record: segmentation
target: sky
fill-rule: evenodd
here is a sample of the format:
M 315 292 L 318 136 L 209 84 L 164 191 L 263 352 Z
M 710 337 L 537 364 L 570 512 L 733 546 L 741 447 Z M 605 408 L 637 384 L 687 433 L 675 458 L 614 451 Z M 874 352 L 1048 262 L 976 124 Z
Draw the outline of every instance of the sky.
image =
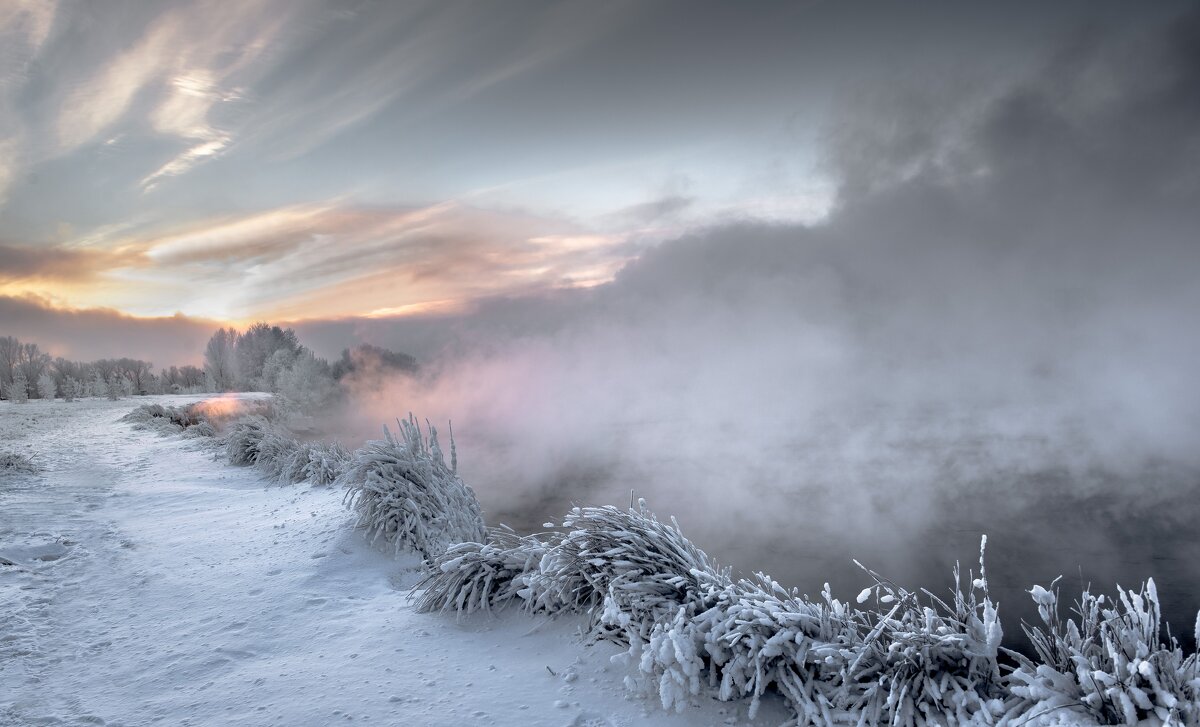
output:
M 86 318 L 125 331 L 134 319 L 171 319 L 181 336 L 144 355 L 175 361 L 193 341 L 191 322 L 207 330 L 225 322 L 357 320 L 361 331 L 373 320 L 470 312 L 480 301 L 599 286 L 660 242 L 745 219 L 803 225 L 826 219 L 845 181 L 830 154 L 851 110 L 902 84 L 965 90 L 1018 77 L 1063 43 L 1090 33 L 1153 27 L 1179 11 L 1172 4 L 1074 3 L 963 7 L 960 3 L 856 4 L 813 2 L 759 3 L 752 10 L 723 3 L 669 2 L 321 2 L 301 1 L 105 3 L 14 0 L 0 9 L 0 291 L 10 328 L 35 338 L 34 318 L 48 343 L 79 356 L 103 349 L 48 325 Z

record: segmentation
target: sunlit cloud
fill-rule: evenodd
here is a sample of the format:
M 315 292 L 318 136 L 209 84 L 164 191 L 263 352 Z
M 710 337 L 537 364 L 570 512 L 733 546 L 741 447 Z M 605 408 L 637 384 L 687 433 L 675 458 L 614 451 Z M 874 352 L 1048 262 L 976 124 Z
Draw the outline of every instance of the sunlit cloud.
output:
M 13 285 L 0 291 L 11 294 L 43 291 L 72 306 L 105 306 L 142 315 L 167 315 L 178 311 L 189 315 L 228 320 L 407 315 L 422 312 L 449 312 L 482 297 L 595 285 L 610 280 L 635 252 L 626 236 L 596 234 L 579 229 L 574 223 L 517 212 L 499 212 L 446 203 L 416 208 L 366 208 L 331 202 L 283 207 L 249 215 L 198 222 L 168 234 L 132 234 L 113 229 L 101 236 L 107 249 L 0 247 L 6 269 L 21 271 Z

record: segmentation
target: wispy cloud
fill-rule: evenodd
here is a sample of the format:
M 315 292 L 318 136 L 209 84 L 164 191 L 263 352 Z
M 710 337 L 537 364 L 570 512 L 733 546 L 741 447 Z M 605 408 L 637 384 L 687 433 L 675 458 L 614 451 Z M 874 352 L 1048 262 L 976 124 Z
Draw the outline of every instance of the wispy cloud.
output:
M 62 283 L 68 271 L 81 274 L 59 289 L 64 300 L 74 305 L 105 305 L 147 316 L 181 311 L 191 315 L 239 320 L 257 317 L 296 319 L 370 314 L 377 317 L 460 307 L 482 297 L 593 285 L 610 280 L 633 253 L 625 235 L 598 235 L 563 221 L 515 212 L 497 212 L 448 203 L 416 208 L 353 207 L 336 201 L 318 204 L 294 205 L 243 216 L 202 221 L 170 234 L 107 236 L 108 251 L 0 247 L 26 276 L 55 274 Z M 55 290 L 52 282 L 42 281 L 44 290 Z

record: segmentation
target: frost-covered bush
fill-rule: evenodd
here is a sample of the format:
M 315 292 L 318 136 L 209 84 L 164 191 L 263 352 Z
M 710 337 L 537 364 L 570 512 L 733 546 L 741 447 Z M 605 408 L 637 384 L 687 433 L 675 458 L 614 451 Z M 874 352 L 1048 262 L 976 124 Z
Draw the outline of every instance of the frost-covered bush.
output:
M 14 403 L 26 403 L 28 400 L 28 381 L 23 371 L 18 368 L 14 371 L 12 379 L 9 383 L 4 392 L 8 399 Z
M 121 421 L 131 423 L 135 430 L 152 430 L 162 434 L 172 434 L 181 431 L 182 426 L 174 420 L 174 409 L 157 404 L 149 404 L 137 407 L 124 416 Z
M 18 453 L 10 452 L 0 452 L 0 474 L 35 474 L 40 472 L 40 467 L 29 456 Z
M 180 433 L 189 438 L 218 438 L 218 426 L 228 426 L 229 430 L 221 443 L 231 464 L 256 466 L 272 479 L 287 483 L 307 482 L 323 485 L 331 484 L 345 468 L 351 456 L 338 442 L 300 442 L 282 425 L 271 420 L 277 411 L 270 401 L 231 405 L 226 402 L 215 403 L 211 400 L 178 407 L 149 404 L 138 407 L 121 419 L 133 424 L 135 429 L 149 429 L 164 433 Z M 236 412 L 247 412 L 236 418 Z
M 722 701 L 750 697 L 752 714 L 767 690 L 778 690 L 792 706 L 801 724 L 959 725 L 1003 715 L 1005 704 L 998 659 L 1002 630 L 982 574 L 964 590 L 958 580 L 950 604 L 926 592 L 922 598 L 872 573 L 877 585 L 859 594 L 864 602 L 874 594 L 877 608 L 862 611 L 834 598 L 827 587 L 815 603 L 763 576 L 732 583 L 708 567 L 694 567 L 690 589 L 662 599 L 661 575 L 639 589 L 618 579 L 609 589 L 601 615 L 603 623 L 618 628 L 629 644 L 628 662 L 642 677 L 631 681 L 632 687 L 657 693 L 664 707 L 679 709 L 709 689 Z M 648 584 L 652 599 L 629 600 L 629 594 L 645 593 Z M 682 583 L 675 568 L 666 569 L 670 583 Z M 669 528 L 674 541 L 687 543 L 676 527 Z
M 225 451 L 230 463 L 236 465 L 253 465 L 258 463 L 262 449 L 264 440 L 271 431 L 271 425 L 264 417 L 253 415 L 241 419 L 235 422 L 226 436 L 225 441 Z
M 532 579 L 556 537 L 552 534 L 545 539 L 533 535 L 521 536 L 506 528 L 488 529 L 486 543 L 466 542 L 451 546 L 433 562 L 430 572 L 413 590 L 418 594 L 416 607 L 419 612 L 448 611 L 464 614 L 504 607 L 511 603 L 520 603 L 529 608 L 542 601 L 534 596 Z
M 365 528 L 372 542 L 381 540 L 399 551 L 407 547 L 430 562 L 453 544 L 464 542 L 482 542 L 486 534 L 480 507 L 474 493 L 457 475 L 453 466 L 447 466 L 438 442 L 436 430 L 430 426 L 428 438 L 424 437 L 417 423 L 411 418 L 400 422 L 399 439 L 385 427 L 385 439 L 369 442 L 357 452 L 338 482 L 347 487 L 346 501 L 358 514 L 358 525 Z
M 1011 674 L 1012 692 L 1023 699 L 1023 711 L 1031 716 L 1052 709 L 1080 709 L 1101 724 L 1200 725 L 1200 658 L 1195 652 L 1186 657 L 1175 638 L 1163 638 L 1159 598 L 1152 578 L 1139 591 L 1121 590 L 1115 602 L 1085 590 L 1073 609 L 1078 619 L 1062 619 L 1058 613 L 1059 593 L 1054 583 L 1049 590 L 1037 585 L 1030 592 L 1037 605 L 1042 625 L 1024 627 L 1035 649 L 1037 661 L 1015 654 L 1020 666 Z M 1200 613 L 1195 624 L 1195 637 L 1200 643 Z
M 212 437 L 216 435 L 216 430 L 203 413 L 194 404 L 186 407 L 173 407 L 156 404 L 146 404 L 136 408 L 122 418 L 121 421 L 132 423 L 135 429 L 142 430 L 151 429 L 163 434 L 167 434 L 183 432 L 186 437 Z
M 268 423 L 263 429 L 257 444 L 253 464 L 257 465 L 268 477 L 277 481 L 292 482 L 285 475 L 291 462 L 297 455 L 300 445 L 290 434 L 278 426 Z M 235 429 L 241 424 L 235 425 Z
M 63 397 L 66 402 L 72 402 L 77 398 L 82 395 L 82 387 L 79 381 L 73 377 L 67 376 L 64 383 L 62 393 Z
M 706 555 L 682 535 L 677 524 L 660 522 L 643 505 L 637 509 L 622 510 L 615 507 L 576 507 L 565 517 L 561 527 L 567 531 L 539 565 L 538 590 L 571 610 L 599 617 L 602 610 L 622 613 L 624 623 L 605 622 L 621 631 L 647 629 L 661 615 L 674 613 L 682 604 L 694 609 L 703 603 L 704 595 L 728 582 L 727 575 L 720 573 L 710 564 Z
M 183 430 L 183 436 L 190 438 L 214 438 L 218 435 L 215 427 L 207 421 L 200 421 L 193 425 L 188 427 Z
M 776 690 L 793 706 L 799 724 L 889 724 L 906 726 L 992 724 L 1017 711 L 1018 700 L 1005 690 L 999 667 L 1000 621 L 983 573 L 962 583 L 955 571 L 956 585 L 949 603 L 928 593 L 911 593 L 872 573 L 876 584 L 859 595 L 862 602 L 874 599 L 872 607 L 860 608 L 835 599 L 827 587 L 815 602 L 762 576 L 734 582 L 681 534 L 677 522 L 663 523 L 642 507 L 626 510 L 608 507 L 574 508 L 563 521 L 564 533 L 538 537 L 491 530 L 488 543 L 465 543 L 445 551 L 421 585 L 418 609 L 468 613 L 517 603 L 530 610 L 548 613 L 577 612 L 589 616 L 595 635 L 629 646 L 623 658 L 634 674 L 627 682 L 633 690 L 657 694 L 664 708 L 679 710 L 705 693 L 723 700 L 750 698 L 752 713 L 765 693 Z
M 37 386 L 40 398 L 48 401 L 52 400 L 58 395 L 58 388 L 55 380 L 53 376 L 47 372 L 42 374 L 38 379 Z
M 291 483 L 307 482 L 318 485 L 331 485 L 345 469 L 351 460 L 351 454 L 337 442 L 298 442 L 284 461 L 280 469 L 279 478 L 283 481 Z
M 996 604 L 990 599 L 984 565 L 984 551 L 981 545 L 979 578 L 969 573 L 964 586 L 956 565 L 951 602 L 947 602 L 926 590 L 922 596 L 899 587 L 869 571 L 877 584 L 859 595 L 860 603 L 875 596 L 878 606 L 862 614 L 871 629 L 866 635 L 847 674 L 848 685 L 859 691 L 848 707 L 873 719 L 885 719 L 889 724 L 916 725 L 966 724 L 981 717 L 985 723 L 1003 714 L 1007 706 L 1000 672 L 999 651 L 1003 633 Z

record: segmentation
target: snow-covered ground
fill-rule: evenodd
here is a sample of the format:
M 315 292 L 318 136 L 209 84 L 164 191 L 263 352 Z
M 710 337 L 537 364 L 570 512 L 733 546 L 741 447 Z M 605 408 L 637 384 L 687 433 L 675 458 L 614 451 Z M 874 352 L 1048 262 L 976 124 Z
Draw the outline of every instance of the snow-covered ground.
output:
M 609 662 L 617 647 L 583 643 L 578 622 L 533 620 L 520 613 L 465 619 L 413 612 L 407 595 L 418 574 L 415 560 L 396 560 L 369 547 L 354 529 L 339 490 L 266 484 L 256 471 L 227 466 L 203 441 L 134 430 L 118 419 L 143 402 L 178 403 L 189 397 L 140 397 L 127 401 L 0 403 L 0 451 L 31 455 L 44 471 L 35 476 L 0 473 L 0 725 L 317 725 L 357 723 L 396 725 L 670 725 L 779 724 L 790 716 L 778 700 L 766 700 L 755 721 L 746 720 L 747 704 L 707 702 L 678 715 L 666 713 L 655 703 L 626 695 L 623 669 Z

